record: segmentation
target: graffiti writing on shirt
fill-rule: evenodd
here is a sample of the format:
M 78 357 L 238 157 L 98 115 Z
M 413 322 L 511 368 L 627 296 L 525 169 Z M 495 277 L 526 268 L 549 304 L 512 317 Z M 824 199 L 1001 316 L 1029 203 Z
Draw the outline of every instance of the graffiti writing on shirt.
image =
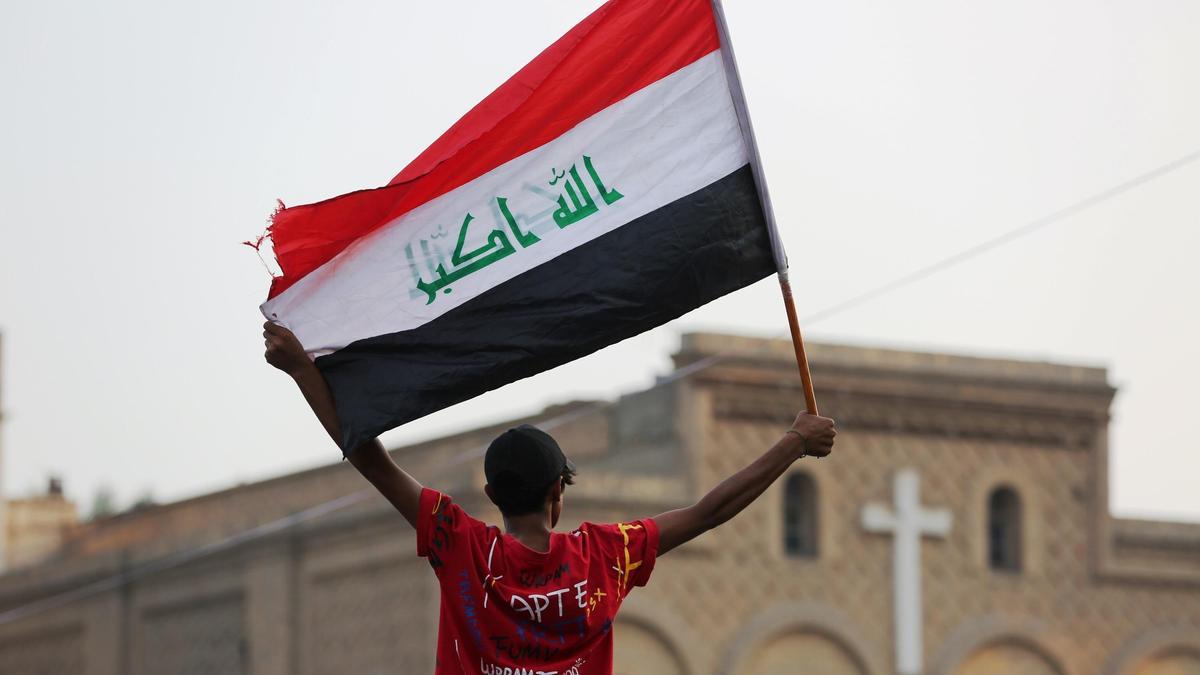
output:
M 444 495 L 438 494 L 438 500 L 433 509 L 433 515 L 430 547 L 428 559 L 432 568 L 437 569 L 443 566 L 444 562 L 440 554 L 449 551 L 452 545 L 452 539 L 449 533 L 455 528 L 455 520 L 452 509 L 442 509 Z
M 559 567 L 552 571 L 540 574 L 535 569 L 526 569 L 518 572 L 517 578 L 521 586 L 528 588 L 539 588 L 560 580 L 564 574 L 569 572 L 569 563 L 562 563 Z
M 508 667 L 487 663 L 481 657 L 480 662 L 480 670 L 483 675 L 560 675 L 559 671 L 555 670 L 547 670 L 533 669 L 521 667 Z M 569 668 L 561 673 L 561 675 L 580 675 L 580 668 L 586 661 L 580 658 Z
M 619 556 L 614 567 L 617 573 L 619 597 L 625 597 L 628 592 L 627 586 L 631 575 L 634 571 L 641 567 L 643 561 L 632 561 L 629 546 L 629 531 L 641 529 L 641 525 L 620 523 L 618 527 L 623 537 L 624 550 L 623 557 Z
M 552 661 L 562 652 L 560 648 L 534 642 L 521 641 L 505 635 L 494 635 L 489 637 L 495 648 L 496 658 L 502 658 L 506 657 L 511 661 L 533 660 L 538 661 Z
M 540 624 L 519 617 L 514 619 L 514 625 L 518 638 L 522 640 L 532 639 L 541 641 L 556 640 L 560 645 L 565 644 L 569 633 L 574 637 L 581 638 L 586 637 L 588 627 L 586 618 L 583 614 L 556 621 L 550 621 Z
M 564 617 L 565 608 L 572 599 L 579 609 L 588 609 L 588 597 L 587 580 L 543 594 L 529 594 L 525 596 L 514 593 L 510 599 L 510 605 L 516 610 L 527 613 L 530 619 L 538 623 L 543 623 L 543 613 L 548 611 L 557 612 L 556 616 L 560 618 Z M 570 592 L 574 590 L 573 598 L 568 598 L 568 602 L 564 603 L 563 596 Z
M 586 609 L 586 613 L 589 618 L 598 605 L 604 600 L 602 599 L 608 595 L 601 590 L 597 589 L 588 599 L 588 605 Z
M 544 670 L 519 667 L 509 667 L 488 663 L 481 658 L 480 661 L 480 671 L 482 675 L 559 675 L 559 671 L 555 670 Z
M 462 610 L 473 639 L 479 648 L 484 648 L 484 640 L 479 621 L 479 610 L 476 605 L 476 600 L 472 592 L 472 583 L 467 571 L 463 570 L 458 573 L 457 588 Z

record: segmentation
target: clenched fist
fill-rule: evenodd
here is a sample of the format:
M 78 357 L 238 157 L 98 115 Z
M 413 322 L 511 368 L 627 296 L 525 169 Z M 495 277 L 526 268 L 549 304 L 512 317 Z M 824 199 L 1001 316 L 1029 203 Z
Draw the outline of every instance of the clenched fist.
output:
M 804 442 L 805 450 L 807 455 L 817 457 L 824 457 L 830 454 L 837 432 L 834 420 L 802 412 L 796 418 L 791 428 L 800 435 Z
M 289 329 L 269 321 L 263 324 L 264 330 L 263 334 L 266 348 L 265 358 L 268 363 L 278 369 L 292 376 L 308 368 L 313 367 L 312 361 L 308 357 L 295 335 Z

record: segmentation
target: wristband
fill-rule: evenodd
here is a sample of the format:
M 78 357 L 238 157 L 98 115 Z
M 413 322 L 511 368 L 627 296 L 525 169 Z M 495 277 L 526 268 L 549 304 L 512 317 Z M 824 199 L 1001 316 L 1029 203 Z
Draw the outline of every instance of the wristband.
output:
M 789 428 L 783 433 L 787 434 L 789 433 L 794 434 L 801 440 L 802 446 L 802 451 L 800 458 L 808 456 L 807 443 L 807 438 L 797 430 L 793 428 Z

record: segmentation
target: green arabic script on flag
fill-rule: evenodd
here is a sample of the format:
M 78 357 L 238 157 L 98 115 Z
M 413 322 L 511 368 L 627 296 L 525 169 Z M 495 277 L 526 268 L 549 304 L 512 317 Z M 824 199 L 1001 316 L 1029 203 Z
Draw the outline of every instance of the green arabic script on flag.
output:
M 509 207 L 507 198 L 497 196 L 494 200 L 501 216 L 507 225 L 508 232 L 501 226 L 494 227 L 487 235 L 483 244 L 471 250 L 464 250 L 470 226 L 475 217 L 469 211 L 462 221 L 450 259 L 453 269 L 447 271 L 443 252 L 434 244 L 438 264 L 431 270 L 434 280 L 426 282 L 417 270 L 411 242 L 405 249 L 415 280 L 414 296 L 425 295 L 427 305 L 436 301 L 439 291 L 449 295 L 453 283 L 518 251 L 509 236 L 509 232 L 522 249 L 531 247 L 541 240 L 529 227 L 523 231 Z M 555 203 L 559 207 L 553 211 L 552 220 L 559 229 L 565 228 L 598 212 L 600 208 L 580 173 L 576 162 L 566 172 L 551 168 L 552 180 L 547 183 L 551 187 L 562 185 Z M 611 205 L 625 196 L 618 191 L 605 186 L 596 169 L 590 156 L 582 155 L 583 164 L 600 200 L 606 205 Z M 418 241 L 427 261 L 434 257 L 430 255 L 430 242 L 423 238 Z M 447 234 L 439 223 L 436 231 L 428 239 L 442 238 Z

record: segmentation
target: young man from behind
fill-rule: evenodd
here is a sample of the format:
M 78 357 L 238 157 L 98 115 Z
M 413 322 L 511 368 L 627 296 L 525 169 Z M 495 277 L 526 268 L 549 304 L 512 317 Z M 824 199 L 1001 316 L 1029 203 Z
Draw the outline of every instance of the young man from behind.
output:
M 573 533 L 554 532 L 562 511 L 566 486 L 572 484 L 576 469 L 550 435 L 527 424 L 508 430 L 491 442 L 485 457 L 486 494 L 502 513 L 504 530 L 474 519 L 446 495 L 424 486 L 398 466 L 377 440 L 346 451 L 347 460 L 417 529 L 416 553 L 427 558 L 439 581 L 441 596 L 435 672 L 440 675 L 476 673 L 487 675 L 612 675 L 613 622 L 621 603 L 633 587 L 646 585 L 658 557 L 733 517 L 756 499 L 797 460 L 806 456 L 822 457 L 830 454 L 836 433 L 833 420 L 801 413 L 775 444 L 752 463 L 719 484 L 694 504 L 649 518 L 616 524 L 583 523 Z M 270 322 L 264 325 L 267 362 L 291 376 L 331 438 L 340 439 L 339 423 L 329 388 L 290 330 Z

